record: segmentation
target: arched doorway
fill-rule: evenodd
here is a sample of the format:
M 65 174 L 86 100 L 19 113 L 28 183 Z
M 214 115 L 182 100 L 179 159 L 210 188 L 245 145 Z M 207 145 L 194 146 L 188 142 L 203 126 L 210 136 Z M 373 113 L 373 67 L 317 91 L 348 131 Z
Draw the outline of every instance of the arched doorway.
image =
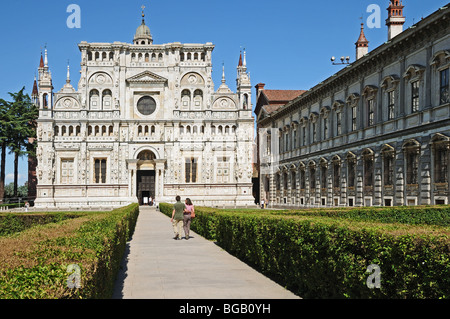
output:
M 138 199 L 140 205 L 152 205 L 151 200 L 155 198 L 156 184 L 156 176 L 155 161 L 156 157 L 154 153 L 149 150 L 144 150 L 138 154 L 137 159 L 137 172 L 136 176 L 137 180 L 136 185 L 136 192 Z

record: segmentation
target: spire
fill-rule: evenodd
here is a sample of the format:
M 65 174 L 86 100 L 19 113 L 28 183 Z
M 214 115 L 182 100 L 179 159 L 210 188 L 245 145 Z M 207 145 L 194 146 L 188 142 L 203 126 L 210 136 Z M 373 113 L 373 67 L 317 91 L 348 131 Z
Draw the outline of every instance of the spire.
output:
M 225 84 L 226 82 L 225 76 L 225 72 L 224 63 L 223 64 L 223 69 L 222 80 L 222 84 Z
M 364 31 L 364 23 L 361 23 L 361 28 L 360 35 L 358 41 L 354 44 L 356 44 L 356 60 L 360 59 L 361 58 L 368 53 L 368 46 L 369 42 L 365 36 Z
M 243 66 L 242 53 L 241 51 L 240 56 L 238 66 L 241 67 Z
M 365 36 L 364 31 L 364 23 L 361 23 L 361 30 L 359 38 L 356 44 L 359 47 L 368 47 L 368 44 L 369 42 Z
M 225 71 L 224 62 L 223 64 L 223 68 L 222 79 L 222 83 L 219 88 L 218 91 L 220 93 L 231 93 L 231 91 L 227 85 L 226 82 L 225 75 Z
M 69 62 L 68 60 L 67 71 L 67 76 L 66 83 L 69 84 L 70 84 L 71 80 L 70 82 L 70 67 Z
M 43 58 L 42 51 L 41 52 L 40 63 L 39 68 L 44 68 L 44 62 Z
M 144 8 L 145 10 L 145 5 L 142 5 L 141 9 L 142 7 L 142 25 L 145 25 L 145 15 Z
M 34 81 L 32 95 L 32 97 L 37 97 L 38 95 L 38 89 L 36 76 L 35 74 Z
M 47 67 L 48 67 L 48 55 L 47 48 L 45 48 L 45 53 L 44 66 Z
M 244 47 L 244 56 L 243 65 L 245 68 L 247 64 L 246 61 L 246 51 Z

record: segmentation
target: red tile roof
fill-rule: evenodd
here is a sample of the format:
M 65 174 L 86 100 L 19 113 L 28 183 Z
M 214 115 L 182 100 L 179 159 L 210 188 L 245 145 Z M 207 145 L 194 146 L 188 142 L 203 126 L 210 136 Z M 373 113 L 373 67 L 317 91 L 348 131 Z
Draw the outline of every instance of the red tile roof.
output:
M 270 103 L 271 102 L 286 102 L 281 104 L 283 104 L 283 105 L 292 100 L 296 98 L 307 91 L 303 90 L 265 90 L 263 91 L 262 91 L 266 96 Z

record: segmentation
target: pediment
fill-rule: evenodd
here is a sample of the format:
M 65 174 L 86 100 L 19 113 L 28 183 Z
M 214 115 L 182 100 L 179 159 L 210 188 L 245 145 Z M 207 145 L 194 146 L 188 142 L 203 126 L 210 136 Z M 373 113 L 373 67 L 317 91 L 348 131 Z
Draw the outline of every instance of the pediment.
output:
M 127 79 L 126 81 L 130 83 L 165 83 L 169 80 L 152 72 L 148 71 L 144 71 L 144 72 L 138 74 Z

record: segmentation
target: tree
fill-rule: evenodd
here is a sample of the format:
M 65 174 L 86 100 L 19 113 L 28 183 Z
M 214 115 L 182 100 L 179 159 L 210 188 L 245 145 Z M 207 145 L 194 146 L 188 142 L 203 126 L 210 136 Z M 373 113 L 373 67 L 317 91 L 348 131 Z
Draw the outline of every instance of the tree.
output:
M 17 197 L 18 193 L 18 163 L 20 157 L 27 154 L 34 155 L 34 147 L 30 146 L 29 138 L 36 138 L 36 120 L 38 116 L 38 109 L 32 102 L 28 94 L 24 94 L 25 86 L 18 93 L 9 93 L 13 100 L 13 101 L 9 103 L 9 111 L 12 116 L 10 118 L 10 134 L 7 135 L 7 145 L 11 152 L 14 153 L 14 197 Z
M 4 200 L 5 186 L 5 174 L 6 154 L 7 146 L 9 141 L 9 137 L 11 134 L 11 107 L 10 103 L 0 98 L 0 149 L 1 153 L 0 172 L 0 203 Z

